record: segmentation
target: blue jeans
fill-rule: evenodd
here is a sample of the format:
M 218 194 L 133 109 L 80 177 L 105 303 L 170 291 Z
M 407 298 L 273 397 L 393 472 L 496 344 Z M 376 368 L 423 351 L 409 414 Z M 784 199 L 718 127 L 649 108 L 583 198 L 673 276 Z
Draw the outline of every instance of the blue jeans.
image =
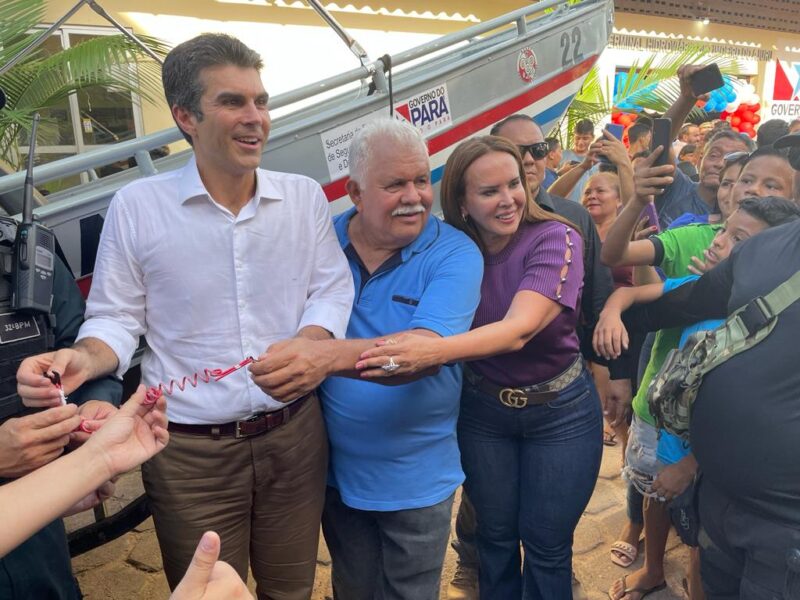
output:
M 332 559 L 332 583 L 335 600 L 438 600 L 441 575 L 450 530 L 450 523 L 454 494 L 440 503 L 424 508 L 385 512 L 354 509 L 344 504 L 337 489 L 328 486 L 322 520 L 323 533 Z
M 602 451 L 602 417 L 599 397 L 589 373 L 585 370 L 553 402 L 519 409 L 504 406 L 498 399 L 464 383 L 458 433 L 466 479 L 465 488 L 475 508 L 477 519 L 477 545 L 480 564 L 479 588 L 482 599 L 568 600 L 572 598 L 571 569 L 573 533 L 593 491 L 599 470 Z M 520 541 L 524 549 L 524 563 L 521 574 Z
M 455 525 L 455 537 L 451 545 L 457 555 L 457 559 L 458 565 L 467 568 L 473 569 L 477 572 L 479 568 L 479 560 L 476 545 L 476 521 L 475 510 L 466 492 L 462 490 L 461 500 L 458 509 Z

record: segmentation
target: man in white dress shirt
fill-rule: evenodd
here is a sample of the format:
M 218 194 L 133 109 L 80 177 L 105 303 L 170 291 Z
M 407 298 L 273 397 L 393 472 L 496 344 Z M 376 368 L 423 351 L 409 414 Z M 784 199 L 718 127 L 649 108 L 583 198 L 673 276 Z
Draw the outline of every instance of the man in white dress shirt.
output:
M 148 343 L 142 362 L 142 381 L 150 387 L 206 369 L 227 368 L 250 356 L 258 357 L 275 342 L 296 337 L 318 339 L 344 338 L 354 294 L 351 273 L 333 230 L 327 202 L 318 183 L 302 176 L 258 169 L 270 127 L 268 99 L 259 74 L 262 64 L 259 55 L 228 35 L 205 34 L 177 46 L 167 57 L 163 69 L 165 95 L 175 120 L 194 150 L 194 158 L 182 169 L 135 181 L 118 192 L 109 207 L 102 235 L 85 321 L 73 348 L 28 359 L 18 372 L 19 392 L 29 405 L 51 405 L 58 393 L 41 372 L 60 371 L 67 394 L 82 382 L 108 372 L 125 373 L 142 334 Z M 315 390 L 325 373 L 315 371 L 314 357 L 299 358 L 305 369 L 303 385 L 276 399 L 257 386 L 243 368 L 222 379 L 167 393 L 171 440 L 167 449 L 143 467 L 143 479 L 152 509 L 168 582 L 173 589 L 190 563 L 197 541 L 205 530 L 216 530 L 222 538 L 222 557 L 246 579 L 249 558 L 259 597 L 291 600 L 311 597 L 327 466 L 327 439 Z

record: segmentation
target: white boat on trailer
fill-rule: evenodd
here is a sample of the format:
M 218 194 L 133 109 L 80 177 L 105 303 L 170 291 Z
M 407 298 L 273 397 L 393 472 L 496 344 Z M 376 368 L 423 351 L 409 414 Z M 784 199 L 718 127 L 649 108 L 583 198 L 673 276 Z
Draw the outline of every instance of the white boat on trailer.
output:
M 414 124 L 428 140 L 434 185 L 440 181 L 447 157 L 459 142 L 474 135 L 487 133 L 493 124 L 514 113 L 526 113 L 546 131 L 559 121 L 606 45 L 613 25 L 613 0 L 585 0 L 575 4 L 565 0 L 544 0 L 393 56 L 370 60 L 359 46 L 315 0 L 308 0 L 362 61 L 360 67 L 275 97 L 270 102 L 270 107 L 287 111 L 273 120 L 271 134 L 261 162 L 266 169 L 306 174 L 321 183 L 335 213 L 350 205 L 345 190 L 348 144 L 356 130 L 370 119 L 391 114 Z M 180 132 L 174 128 L 35 167 L 32 180 L 39 183 L 88 172 L 91 181 L 43 197 L 37 194 L 36 218 L 54 230 L 66 258 L 84 293 L 88 292 L 105 211 L 114 193 L 131 180 L 182 167 L 191 156 L 190 149 L 152 161 L 150 151 L 182 139 Z M 102 508 L 94 510 L 97 522 L 70 533 L 70 550 L 74 556 L 122 535 L 150 515 L 142 495 L 114 514 L 107 517 Z M 20 212 L 25 172 L 0 176 L 0 209 L 10 214 Z M 98 179 L 95 168 L 134 157 L 138 166 Z
M 545 0 L 390 57 L 385 56 L 371 62 L 356 43 L 341 29 L 337 30 L 361 59 L 362 66 L 270 99 L 271 108 L 289 111 L 275 119 L 261 165 L 267 169 L 303 173 L 321 183 L 336 213 L 350 205 L 344 190 L 347 174 L 347 147 L 354 132 L 366 121 L 391 112 L 417 126 L 429 142 L 433 183 L 439 182 L 447 156 L 461 140 L 488 131 L 493 124 L 511 114 L 521 112 L 532 116 L 546 132 L 559 120 L 606 45 L 613 24 L 613 0 L 587 0 L 571 5 L 567 0 Z M 191 149 L 152 161 L 149 151 L 181 139 L 181 133 L 175 128 L 35 167 L 32 178 L 38 183 L 87 172 L 93 180 L 41 198 L 34 212 L 41 221 L 53 229 L 74 274 L 87 292 L 103 216 L 113 194 L 131 180 L 180 167 L 191 157 Z M 17 213 L 25 174 L 21 172 L 0 177 L 0 206 Z M 134 156 L 138 166 L 98 180 L 94 169 Z M 306 105 L 294 111 L 291 105 Z M 349 85 L 352 89 L 336 93 Z

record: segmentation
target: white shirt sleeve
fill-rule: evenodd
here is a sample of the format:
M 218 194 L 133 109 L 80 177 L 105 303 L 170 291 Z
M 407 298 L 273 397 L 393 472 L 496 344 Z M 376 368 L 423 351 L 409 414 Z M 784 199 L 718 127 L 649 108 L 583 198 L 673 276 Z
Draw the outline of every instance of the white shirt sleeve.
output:
M 120 377 L 127 371 L 141 335 L 145 333 L 145 289 L 142 272 L 136 257 L 136 232 L 122 195 L 118 191 L 109 206 L 100 239 L 90 293 L 87 301 L 86 318 L 76 339 L 96 338 L 107 344 L 117 356 L 119 363 L 116 373 Z
M 314 265 L 301 320 L 298 330 L 311 325 L 319 326 L 329 331 L 338 339 L 344 339 L 351 312 L 354 295 L 353 280 L 348 263 L 333 228 L 329 205 L 320 186 L 314 185 L 314 205 L 317 237 L 315 246 Z

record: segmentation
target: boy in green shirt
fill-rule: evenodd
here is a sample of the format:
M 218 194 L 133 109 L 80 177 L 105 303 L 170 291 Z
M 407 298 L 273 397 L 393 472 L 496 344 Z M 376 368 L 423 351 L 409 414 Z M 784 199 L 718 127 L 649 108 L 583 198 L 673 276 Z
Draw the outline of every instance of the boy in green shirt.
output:
M 721 225 L 694 224 L 665 231 L 646 240 L 632 243 L 652 246 L 653 259 L 648 264 L 659 268 L 667 278 L 679 278 L 692 274 L 690 267 L 693 263 L 692 258 L 702 256 L 703 251 L 707 248 Z M 633 400 L 632 407 L 635 416 L 654 426 L 654 421 L 649 412 L 646 399 L 646 392 L 650 382 L 657 373 L 670 350 L 677 348 L 682 328 L 659 331 L 656 335 L 649 362 L 636 395 Z M 643 247 L 642 252 L 649 256 L 649 249 Z
M 673 165 L 652 166 L 660 153 L 657 148 L 649 157 L 639 160 L 635 166 L 635 194 L 622 210 L 606 236 L 601 253 L 602 262 L 609 266 L 621 266 L 658 267 L 668 277 L 682 277 L 692 273 L 693 257 L 700 257 L 715 235 L 718 225 L 696 224 L 669 230 L 643 240 L 631 241 L 644 207 L 672 181 Z M 630 520 L 611 550 L 615 563 L 623 565 L 632 563 L 635 558 L 639 537 L 644 527 L 646 532 L 645 565 L 630 577 L 630 584 L 624 578 L 614 584 L 609 592 L 611 599 L 626 598 L 638 600 L 648 593 L 664 586 L 663 561 L 670 522 L 665 503 L 645 498 L 644 511 L 644 524 Z M 634 415 L 628 443 L 639 458 L 636 466 L 644 481 L 651 481 L 657 474 L 657 432 L 646 401 L 646 391 L 650 381 L 657 372 L 670 350 L 678 346 L 681 330 L 660 330 L 656 335 L 649 362 L 637 394 L 632 404 Z M 638 491 L 647 493 L 650 489 L 639 489 L 637 476 L 631 482 Z M 642 284 L 639 268 L 635 276 L 637 283 Z M 625 594 L 626 589 L 639 595 Z M 653 282 L 661 280 L 653 275 Z

